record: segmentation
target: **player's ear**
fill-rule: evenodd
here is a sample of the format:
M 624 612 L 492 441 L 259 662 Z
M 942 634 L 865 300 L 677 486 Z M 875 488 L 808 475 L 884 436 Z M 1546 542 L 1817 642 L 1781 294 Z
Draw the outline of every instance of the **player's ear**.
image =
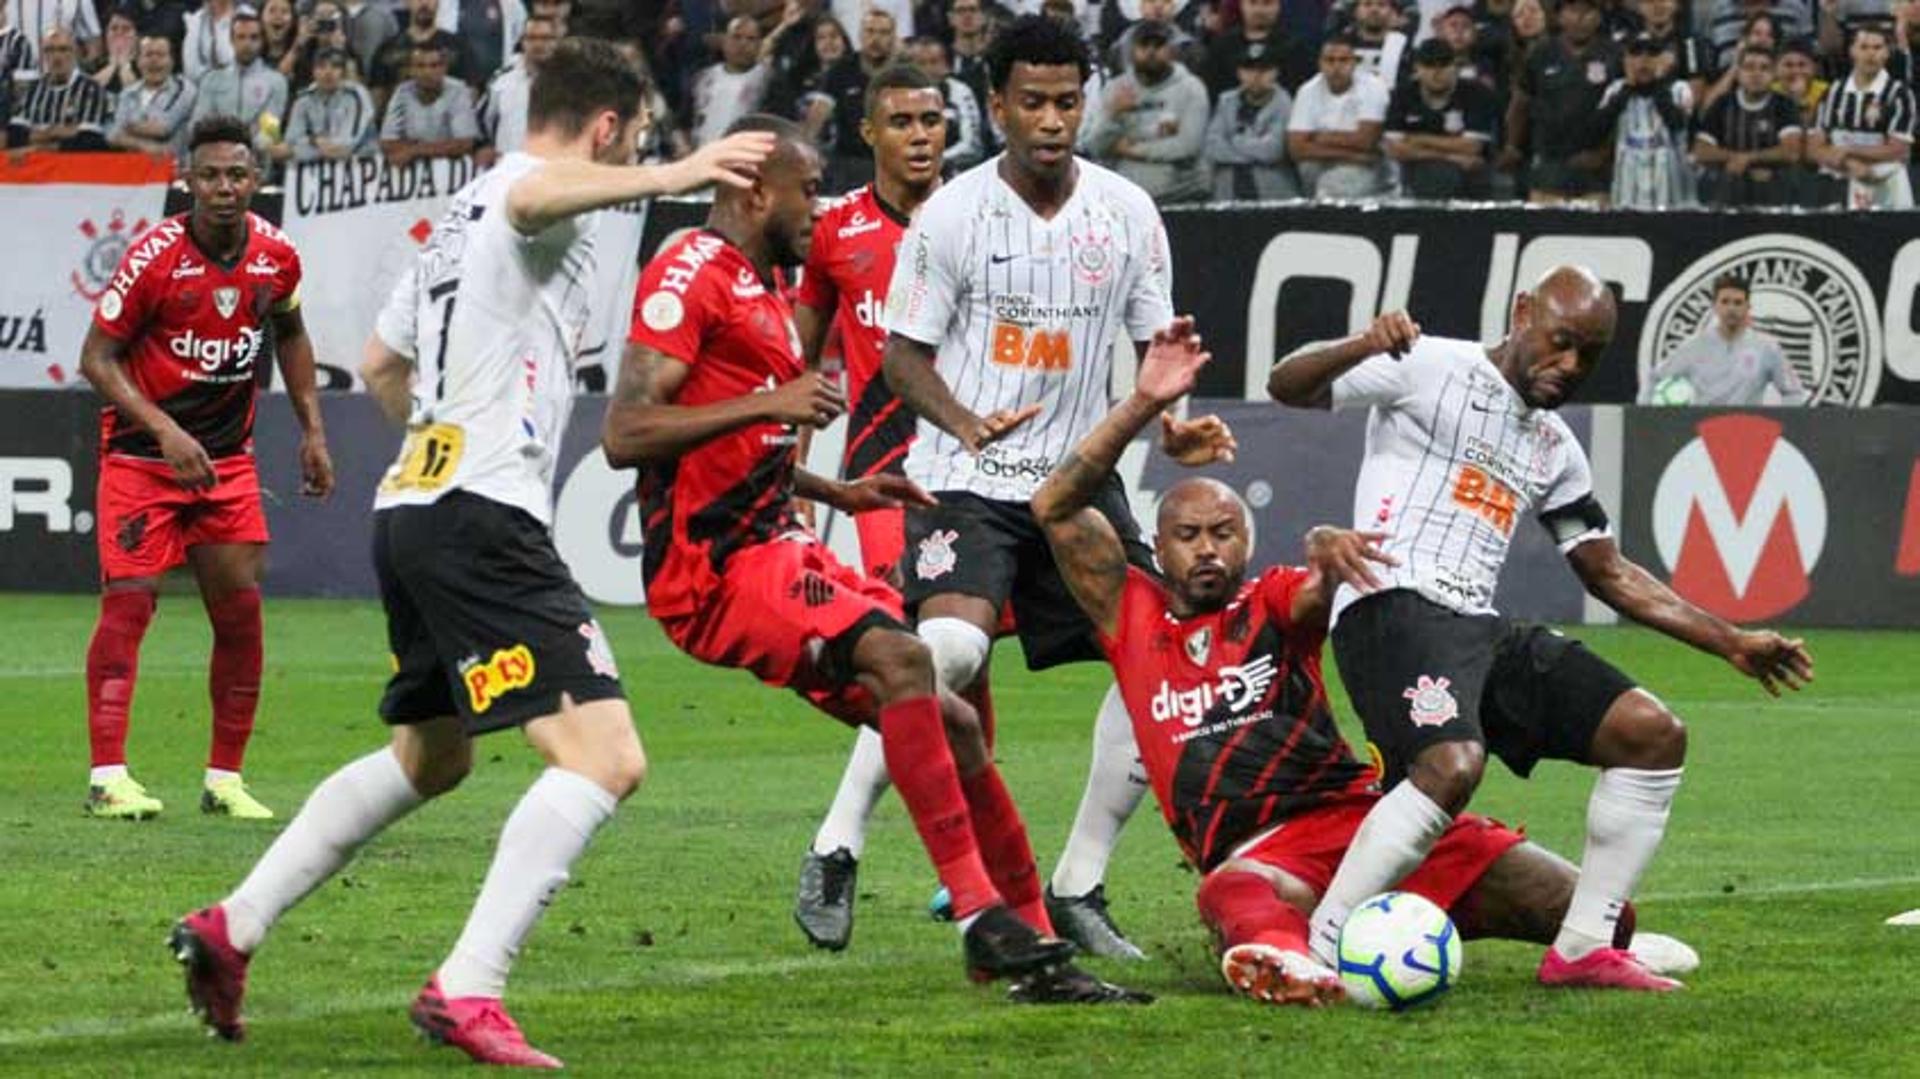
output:
M 1530 326 L 1533 300 L 1532 295 L 1526 291 L 1522 291 L 1516 294 L 1514 301 L 1510 330 L 1515 333 L 1523 331 Z

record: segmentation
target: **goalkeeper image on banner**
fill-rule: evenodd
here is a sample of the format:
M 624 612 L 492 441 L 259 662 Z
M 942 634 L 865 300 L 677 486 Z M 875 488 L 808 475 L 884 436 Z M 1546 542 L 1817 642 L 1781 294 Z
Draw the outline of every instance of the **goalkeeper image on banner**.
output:
M 1695 335 L 1653 366 L 1640 390 L 1637 403 L 1706 406 L 1753 406 L 1767 404 L 1765 393 L 1771 387 L 1783 405 L 1800 406 L 1812 401 L 1777 340 L 1753 327 L 1749 284 L 1736 274 L 1725 274 L 1716 279 L 1713 286 L 1713 316 Z

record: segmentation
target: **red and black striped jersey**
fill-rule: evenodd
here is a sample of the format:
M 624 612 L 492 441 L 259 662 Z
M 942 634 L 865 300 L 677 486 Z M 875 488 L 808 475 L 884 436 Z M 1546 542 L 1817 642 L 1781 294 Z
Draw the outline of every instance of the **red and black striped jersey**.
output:
M 871 183 L 835 200 L 816 221 L 798 302 L 831 315 L 845 360 L 850 411 L 842 475 L 850 480 L 886 471 L 903 473 L 903 460 L 914 433 L 915 415 L 900 402 L 880 375 L 886 337 L 882 314 L 894 269 L 896 252 L 908 224 L 908 217 L 879 198 Z
M 722 434 L 674 460 L 641 468 L 638 489 L 644 532 L 643 571 L 650 611 L 662 619 L 691 613 L 702 599 L 711 595 L 729 556 L 744 547 L 804 528 L 791 509 L 798 434 L 792 426 L 758 422 Z M 804 374 L 806 369 L 789 305 L 775 287 L 769 288 L 746 255 L 717 233 L 703 229 L 690 232 L 658 254 L 642 271 L 629 339 L 688 365 L 689 370 L 672 403 L 685 406 L 711 404 L 773 389 Z
M 1323 683 L 1320 658 L 1325 628 L 1291 623 L 1291 603 L 1310 574 L 1301 568 L 1273 567 L 1249 583 L 1221 610 L 1182 619 L 1171 613 L 1164 584 L 1139 568 L 1128 569 L 1114 637 L 1101 640 L 1127 705 L 1141 758 L 1165 817 L 1189 860 L 1203 871 L 1214 868 L 1240 846 L 1301 812 L 1348 798 L 1370 797 L 1377 782 L 1377 771 L 1357 758 L 1339 734 Z
M 126 370 L 138 389 L 199 442 L 213 459 L 250 453 L 255 400 L 269 314 L 297 308 L 302 265 L 292 242 L 276 227 L 250 212 L 246 218 L 248 240 L 236 260 L 226 265 L 207 255 L 192 238 L 188 213 L 167 218 L 135 240 L 96 305 L 93 322 L 104 333 L 126 344 Z M 155 459 L 162 457 L 156 439 L 109 404 L 102 408 L 101 453 Z

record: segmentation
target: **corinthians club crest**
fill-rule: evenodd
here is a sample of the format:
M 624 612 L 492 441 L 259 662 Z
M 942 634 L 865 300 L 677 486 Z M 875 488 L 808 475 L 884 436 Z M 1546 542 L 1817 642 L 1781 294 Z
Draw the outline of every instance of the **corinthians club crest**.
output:
M 1639 345 L 1640 376 L 1714 321 L 1713 282 L 1723 274 L 1732 273 L 1749 283 L 1753 328 L 1775 339 L 1812 398 L 1810 404 L 1860 406 L 1873 404 L 1884 360 L 1880 311 L 1872 288 L 1852 261 L 1829 245 L 1802 235 L 1770 232 L 1726 244 L 1701 257 L 1672 279 L 1648 310 Z

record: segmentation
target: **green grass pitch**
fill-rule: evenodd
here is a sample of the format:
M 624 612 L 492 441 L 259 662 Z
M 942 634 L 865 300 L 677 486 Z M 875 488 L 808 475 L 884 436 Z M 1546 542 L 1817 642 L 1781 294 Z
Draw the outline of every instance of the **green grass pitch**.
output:
M 788 917 L 798 859 L 837 781 L 850 733 L 742 674 L 701 667 L 674 652 L 640 611 L 606 615 L 654 768 L 651 781 L 597 841 L 524 950 L 508 999 L 534 1041 L 588 1074 L 791 1075 L 1621 1075 L 1920 1075 L 1920 1042 L 1913 1034 L 1920 932 L 1882 927 L 1885 916 L 1920 904 L 1920 635 L 1812 633 L 1820 681 L 1807 693 L 1775 703 L 1719 663 L 1637 630 L 1589 631 L 1583 636 L 1661 695 L 1691 724 L 1692 758 L 1663 852 L 1642 887 L 1642 924 L 1686 938 L 1706 961 L 1684 994 L 1664 999 L 1538 990 L 1530 981 L 1538 949 L 1503 943 L 1470 944 L 1460 987 L 1435 1008 L 1408 1015 L 1267 1009 L 1226 993 L 1192 909 L 1193 880 L 1150 807 L 1128 829 L 1108 879 L 1116 917 L 1155 961 L 1096 970 L 1161 994 L 1150 1009 L 1024 1009 L 963 981 L 955 932 L 924 917 L 932 877 L 898 802 L 882 806 L 862 869 L 855 942 L 845 955 L 815 954 Z M 508 809 L 539 765 L 514 733 L 487 738 L 467 785 L 403 822 L 283 922 L 253 965 L 249 1042 L 238 1048 L 205 1040 L 191 1020 L 161 938 L 177 913 L 225 894 L 275 832 L 199 816 L 195 804 L 206 742 L 205 619 L 191 596 L 166 596 L 144 652 L 131 745 L 136 772 L 170 809 L 144 826 L 86 820 L 83 657 L 96 606 L 91 598 L 6 596 L 0 686 L 6 738 L 0 789 L 0 1072 L 24 1075 L 411 1074 L 461 1069 L 464 1059 L 413 1039 L 403 1008 L 455 937 Z M 385 667 L 379 609 L 368 602 L 269 601 L 267 677 L 248 774 L 256 792 L 287 819 L 326 772 L 385 738 L 372 709 Z M 1090 723 L 1106 674 L 1089 665 L 1032 677 L 1009 651 L 1000 657 L 1001 758 L 1048 871 L 1082 789 Z M 1577 860 L 1589 774 L 1550 765 L 1525 784 L 1494 768 L 1477 804 Z

